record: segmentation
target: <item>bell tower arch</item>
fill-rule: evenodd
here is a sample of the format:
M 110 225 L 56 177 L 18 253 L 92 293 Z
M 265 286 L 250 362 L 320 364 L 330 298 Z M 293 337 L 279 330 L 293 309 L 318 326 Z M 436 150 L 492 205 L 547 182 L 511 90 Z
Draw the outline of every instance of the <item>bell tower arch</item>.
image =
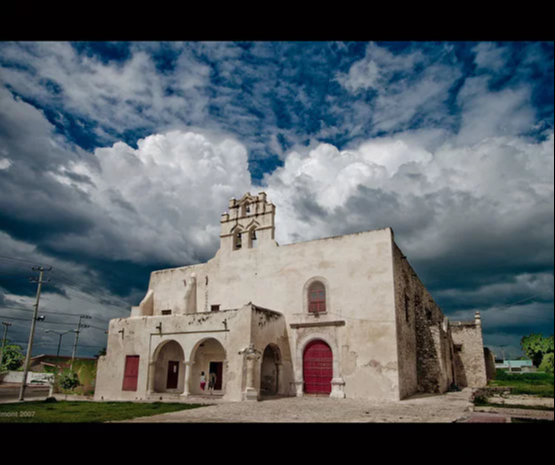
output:
M 272 203 L 267 201 L 266 193 L 261 192 L 257 195 L 251 195 L 248 191 L 241 199 L 237 200 L 233 198 L 229 202 L 229 211 L 225 213 L 221 216 L 221 239 L 220 250 L 224 250 L 237 253 L 254 248 L 260 248 L 275 244 L 275 207 Z

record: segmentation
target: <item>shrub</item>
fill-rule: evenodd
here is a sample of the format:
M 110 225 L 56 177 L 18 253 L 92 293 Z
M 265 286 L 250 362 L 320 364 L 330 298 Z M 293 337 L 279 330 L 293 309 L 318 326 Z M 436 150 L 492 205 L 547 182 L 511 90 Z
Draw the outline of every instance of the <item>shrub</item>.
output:
M 10 371 L 15 371 L 21 368 L 24 360 L 24 356 L 21 347 L 17 345 L 8 343 L 5 347 L 4 352 L 3 364 L 0 368 L 0 372 L 5 370 Z
M 79 378 L 77 373 L 73 371 L 69 371 L 62 374 L 59 379 L 59 385 L 62 389 L 67 390 L 72 390 L 80 385 Z
M 554 372 L 554 355 L 553 353 L 549 353 L 544 356 L 541 364 L 540 365 L 539 370 L 544 372 L 547 373 L 553 374 Z

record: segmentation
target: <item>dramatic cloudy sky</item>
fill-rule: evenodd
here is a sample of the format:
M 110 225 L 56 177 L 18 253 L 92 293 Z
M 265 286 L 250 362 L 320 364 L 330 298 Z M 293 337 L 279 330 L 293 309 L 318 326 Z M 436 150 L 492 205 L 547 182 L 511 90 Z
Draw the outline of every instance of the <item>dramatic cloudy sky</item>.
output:
M 482 311 L 486 344 L 499 354 L 519 355 L 519 337 L 530 332 L 553 333 L 554 245 L 554 102 L 553 43 L 533 42 L 509 43 L 396 43 L 269 42 L 114 43 L 0 42 L 0 320 L 13 322 L 9 335 L 13 341 L 26 342 L 37 284 L 29 283 L 33 264 L 52 265 L 40 301 L 46 321 L 38 324 L 35 353 L 55 353 L 58 337 L 44 330 L 67 331 L 76 325 L 78 313 L 94 316 L 81 336 L 79 355 L 93 355 L 105 346 L 107 325 L 110 318 L 126 316 L 145 294 L 151 270 L 204 262 L 213 256 L 219 244 L 219 218 L 230 198 L 265 190 L 277 209 L 277 241 L 282 244 L 391 226 L 399 245 L 449 318 L 471 320 L 476 310 Z M 62 353 L 71 354 L 72 334 L 65 337 Z

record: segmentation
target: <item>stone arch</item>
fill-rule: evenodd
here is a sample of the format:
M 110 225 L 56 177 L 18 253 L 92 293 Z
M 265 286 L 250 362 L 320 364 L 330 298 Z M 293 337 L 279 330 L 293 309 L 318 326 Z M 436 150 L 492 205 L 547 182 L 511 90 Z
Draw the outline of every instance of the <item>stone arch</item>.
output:
M 314 284 L 318 282 L 322 284 L 325 290 L 325 313 L 332 313 L 332 303 L 329 283 L 327 279 L 322 276 L 314 276 L 308 280 L 305 284 L 303 288 L 303 313 L 309 313 L 309 290 Z
M 175 340 L 168 340 L 160 343 L 154 351 L 151 363 L 152 367 L 151 374 L 152 378 L 151 383 L 151 391 L 157 393 L 172 392 L 183 393 L 185 388 L 184 384 L 186 367 L 184 351 L 181 345 Z
M 341 375 L 340 368 L 340 356 L 339 349 L 335 340 L 326 334 L 318 332 L 313 332 L 298 341 L 295 359 L 295 376 L 297 387 L 297 396 L 303 396 L 303 390 L 304 379 L 303 370 L 303 358 L 305 350 L 310 343 L 317 340 L 320 340 L 324 342 L 330 347 L 333 358 L 333 367 L 332 390 L 330 397 L 345 398 L 343 390 L 344 382 Z
M 257 248 L 259 241 L 258 235 L 257 232 L 257 227 L 258 226 L 254 225 L 247 230 L 248 232 L 248 248 Z
M 232 234 L 232 238 L 233 250 L 238 250 L 244 248 L 245 244 L 243 244 L 243 229 L 240 227 L 238 227 L 233 230 Z
M 277 345 L 273 343 L 269 343 L 266 347 L 262 354 L 260 373 L 260 393 L 262 396 L 275 395 L 279 393 L 282 389 L 280 382 L 282 359 L 281 351 Z
M 227 380 L 227 353 L 222 343 L 217 339 L 213 337 L 207 337 L 199 340 L 192 349 L 190 357 L 190 364 L 191 374 L 189 382 L 189 393 L 199 395 L 208 393 L 208 385 L 211 369 L 216 375 L 216 385 L 217 389 L 214 389 L 214 394 L 224 394 Z M 204 371 L 207 383 L 205 391 L 202 391 L 200 387 L 200 378 Z

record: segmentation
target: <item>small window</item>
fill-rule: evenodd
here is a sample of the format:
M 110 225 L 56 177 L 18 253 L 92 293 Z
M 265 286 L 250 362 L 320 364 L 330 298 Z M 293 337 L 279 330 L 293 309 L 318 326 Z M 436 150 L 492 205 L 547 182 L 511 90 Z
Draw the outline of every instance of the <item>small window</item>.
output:
M 308 290 L 309 312 L 315 313 L 324 312 L 326 311 L 326 301 L 325 288 L 322 283 L 317 281 L 312 284 Z
M 217 305 L 211 305 L 211 311 L 214 312 L 220 311 L 220 306 L 219 304 Z
M 127 356 L 126 360 L 123 384 L 122 391 L 137 391 L 138 377 L 140 356 Z
M 169 310 L 162 310 L 162 315 L 170 315 L 172 314 L 172 310 L 171 309 Z
M 258 243 L 258 239 L 257 237 L 256 230 L 254 229 L 250 231 L 251 248 L 256 248 Z
M 455 348 L 456 352 L 462 352 L 463 347 L 462 344 L 455 344 Z

